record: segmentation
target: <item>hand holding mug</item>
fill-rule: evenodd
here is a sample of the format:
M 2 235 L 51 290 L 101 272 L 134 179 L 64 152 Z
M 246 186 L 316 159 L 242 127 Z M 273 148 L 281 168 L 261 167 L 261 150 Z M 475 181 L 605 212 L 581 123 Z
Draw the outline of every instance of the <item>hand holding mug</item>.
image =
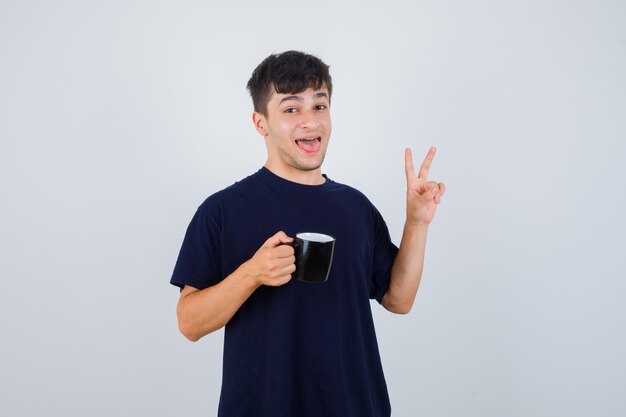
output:
M 249 273 L 258 285 L 276 286 L 280 286 L 285 284 L 291 280 L 292 274 L 296 268 L 295 263 L 294 248 L 290 245 L 293 241 L 292 237 L 287 236 L 284 232 L 280 231 L 266 241 L 255 254 L 247 263 Z

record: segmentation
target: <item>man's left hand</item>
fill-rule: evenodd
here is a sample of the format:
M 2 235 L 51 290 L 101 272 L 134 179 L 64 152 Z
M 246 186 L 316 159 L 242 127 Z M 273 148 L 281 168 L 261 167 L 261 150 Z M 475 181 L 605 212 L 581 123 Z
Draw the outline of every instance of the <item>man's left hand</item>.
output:
M 417 177 L 415 174 L 411 149 L 407 148 L 405 151 L 405 167 L 407 182 L 407 223 L 428 225 L 433 220 L 437 205 L 441 202 L 441 198 L 445 192 L 445 184 L 427 180 L 429 171 L 436 152 L 435 148 L 431 147 L 424 161 L 421 166 Z

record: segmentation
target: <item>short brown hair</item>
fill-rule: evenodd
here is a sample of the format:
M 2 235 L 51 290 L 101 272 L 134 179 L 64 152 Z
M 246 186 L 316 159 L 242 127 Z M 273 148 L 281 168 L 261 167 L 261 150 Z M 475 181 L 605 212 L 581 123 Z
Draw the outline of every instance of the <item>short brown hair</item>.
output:
M 319 89 L 326 87 L 330 98 L 332 94 L 332 81 L 329 71 L 329 66 L 315 56 L 297 51 L 287 51 L 270 55 L 257 66 L 247 84 L 247 88 L 251 95 L 255 111 L 267 116 L 267 104 L 273 92 L 272 87 L 278 94 L 297 94 L 308 88 Z

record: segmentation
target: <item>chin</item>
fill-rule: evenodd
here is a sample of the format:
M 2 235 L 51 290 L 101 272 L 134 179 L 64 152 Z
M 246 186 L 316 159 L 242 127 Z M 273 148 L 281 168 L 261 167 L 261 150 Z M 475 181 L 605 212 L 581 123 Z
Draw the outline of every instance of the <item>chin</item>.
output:
M 323 163 L 324 159 L 322 156 L 322 159 L 318 161 L 308 162 L 309 163 L 305 162 L 294 161 L 296 162 L 294 166 L 296 168 L 303 171 L 313 171 L 321 168 L 321 167 Z
M 321 163 L 319 164 L 302 164 L 296 163 L 291 166 L 294 168 L 301 171 L 313 171 L 318 169 L 321 167 Z
M 280 156 L 283 163 L 291 167 L 300 171 L 313 171 L 321 168 L 322 165 L 325 158 L 325 152 L 321 152 L 320 154 L 306 158 L 298 155 L 281 152 Z

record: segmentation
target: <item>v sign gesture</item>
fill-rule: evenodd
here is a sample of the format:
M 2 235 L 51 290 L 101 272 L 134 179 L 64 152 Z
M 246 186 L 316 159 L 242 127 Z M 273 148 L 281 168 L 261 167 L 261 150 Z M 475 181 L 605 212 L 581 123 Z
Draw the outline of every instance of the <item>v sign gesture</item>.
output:
M 435 148 L 431 147 L 426 157 L 421 166 L 417 177 L 415 174 L 411 149 L 407 148 L 405 151 L 405 167 L 407 183 L 407 222 L 416 224 L 421 223 L 428 224 L 433 220 L 437 205 L 441 202 L 441 198 L 445 192 L 445 188 L 444 184 L 428 180 L 428 174 L 436 152 Z
M 392 267 L 389 288 L 382 300 L 382 305 L 389 311 L 402 314 L 406 314 L 411 310 L 421 279 L 423 268 L 427 233 L 430 222 L 433 220 L 437 206 L 446 190 L 444 184 L 428 180 L 429 171 L 436 152 L 435 148 L 431 147 L 416 177 L 411 149 L 405 149 L 405 167 L 407 183 L 407 194 L 406 203 L 407 217 L 399 250 Z

